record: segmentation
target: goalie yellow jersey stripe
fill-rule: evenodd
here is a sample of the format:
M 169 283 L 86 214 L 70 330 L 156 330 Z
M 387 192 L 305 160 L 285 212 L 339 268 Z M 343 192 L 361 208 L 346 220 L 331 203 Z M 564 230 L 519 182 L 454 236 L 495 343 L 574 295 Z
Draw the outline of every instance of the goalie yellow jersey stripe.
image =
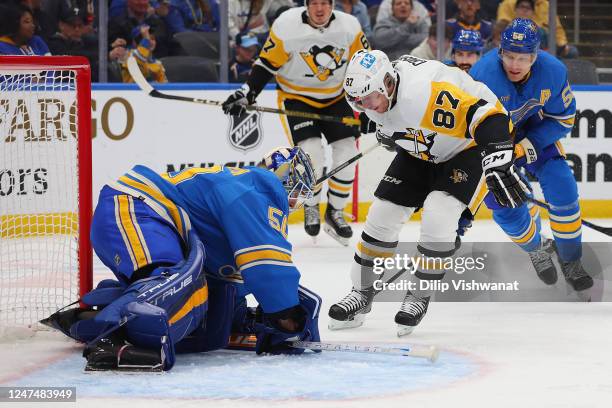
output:
M 116 214 L 118 225 L 131 258 L 134 264 L 134 271 L 151 263 L 151 258 L 143 235 L 134 215 L 133 197 L 126 195 L 115 196 Z
M 258 262 L 267 261 L 274 264 L 285 263 L 289 266 L 292 262 L 291 255 L 283 252 L 271 249 L 265 249 L 261 250 L 256 250 L 251 252 L 240 254 L 236 256 L 236 265 L 240 270 L 248 268 L 251 263 Z

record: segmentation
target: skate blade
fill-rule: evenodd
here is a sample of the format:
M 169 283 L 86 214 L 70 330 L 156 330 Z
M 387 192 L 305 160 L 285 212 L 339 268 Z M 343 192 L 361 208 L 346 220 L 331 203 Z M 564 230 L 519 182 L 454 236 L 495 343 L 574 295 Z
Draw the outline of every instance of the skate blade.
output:
M 323 228 L 324 231 L 338 242 L 345 247 L 349 245 L 350 238 L 345 238 L 338 235 L 333 228 L 327 225 L 324 225 Z
M 415 327 L 416 326 L 409 326 L 398 324 L 397 327 L 397 337 L 401 337 L 406 336 L 410 334 L 414 331 Z
M 84 373 L 108 372 L 123 373 L 130 374 L 153 373 L 163 373 L 163 369 L 161 365 L 157 366 L 122 366 L 114 368 L 104 368 L 93 366 L 87 364 L 84 369 Z
M 591 288 L 588 288 L 580 291 L 576 291 L 576 293 L 581 302 L 591 302 Z
M 330 318 L 328 325 L 328 330 L 341 330 L 355 328 L 359 327 L 363 325 L 365 320 L 365 315 L 361 314 L 357 314 L 352 320 L 342 321 Z

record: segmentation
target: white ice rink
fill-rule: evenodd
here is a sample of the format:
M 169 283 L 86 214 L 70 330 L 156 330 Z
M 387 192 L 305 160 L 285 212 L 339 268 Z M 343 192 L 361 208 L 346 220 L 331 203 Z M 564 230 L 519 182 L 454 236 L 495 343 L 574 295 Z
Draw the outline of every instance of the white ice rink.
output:
M 55 333 L 40 333 L 30 339 L 0 344 L 0 386 L 77 386 L 77 406 L 113 408 L 130 407 L 358 407 L 608 407 L 612 406 L 612 303 L 551 302 L 545 303 L 432 303 L 426 317 L 410 337 L 396 338 L 393 318 L 400 304 L 377 302 L 362 328 L 332 332 L 327 329 L 327 311 L 330 305 L 346 294 L 350 288 L 348 272 L 352 261 L 355 238 L 347 249 L 323 234 L 315 246 L 299 226 L 291 226 L 290 238 L 294 246 L 294 261 L 302 272 L 302 284 L 320 294 L 324 302 L 320 318 L 322 341 L 373 343 L 383 345 L 436 344 L 442 351 L 439 361 L 433 364 L 413 358 L 328 352 L 295 356 L 256 356 L 251 353 L 226 351 L 178 357 L 174 370 L 164 374 L 83 373 L 82 347 Z M 502 241 L 508 240 L 492 222 L 477 221 L 468 237 L 473 240 Z M 415 241 L 418 235 L 418 223 L 408 223 L 402 234 L 402 241 Z M 584 241 L 602 241 L 605 236 L 583 227 Z M 110 273 L 97 263 L 95 279 L 109 277 Z M 14 406 L 42 407 L 48 404 L 28 403 Z M 357 224 L 354 237 L 359 236 L 361 227 Z M 611 220 L 599 220 L 601 224 L 612 225 Z M 561 278 L 557 286 L 565 285 Z M 75 404 L 49 405 L 55 407 Z

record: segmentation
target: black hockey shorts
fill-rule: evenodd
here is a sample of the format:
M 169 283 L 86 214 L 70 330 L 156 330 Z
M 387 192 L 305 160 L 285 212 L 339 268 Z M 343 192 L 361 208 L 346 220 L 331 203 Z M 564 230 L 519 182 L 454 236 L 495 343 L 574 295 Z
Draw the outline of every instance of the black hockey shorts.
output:
M 474 214 L 487 192 L 481 164 L 480 149 L 475 147 L 464 151 L 446 162 L 436 164 L 416 158 L 401 148 L 384 175 L 375 192 L 375 196 L 402 206 L 420 208 L 431 191 L 445 191 L 468 206 Z
M 308 138 L 324 136 L 328 144 L 349 137 L 359 137 L 360 133 L 359 128 L 348 126 L 342 123 L 310 119 L 306 118 L 287 116 L 287 120 L 290 134 L 295 145 Z M 353 117 L 353 111 L 344 98 L 343 98 L 333 104 L 324 108 L 316 108 L 298 100 L 290 99 L 284 99 L 283 103 L 284 109 L 308 112 L 339 117 Z

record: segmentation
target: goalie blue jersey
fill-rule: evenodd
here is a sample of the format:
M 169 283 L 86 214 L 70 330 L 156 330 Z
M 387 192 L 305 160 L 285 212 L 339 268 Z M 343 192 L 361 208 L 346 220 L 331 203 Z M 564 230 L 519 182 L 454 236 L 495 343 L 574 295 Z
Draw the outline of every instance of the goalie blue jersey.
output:
M 207 276 L 235 283 L 239 295 L 253 294 L 266 313 L 273 313 L 298 304 L 298 285 L 300 274 L 292 262 L 291 245 L 287 239 L 288 198 L 282 184 L 273 173 L 265 169 L 253 167 L 237 168 L 218 166 L 207 168 L 191 168 L 161 175 L 144 166 L 136 166 L 115 183 L 109 184 L 111 188 L 138 198 L 154 210 L 165 223 L 173 226 L 185 242 L 189 230 L 193 228 L 204 244 L 206 253 L 205 268 Z
M 539 51 L 537 57 L 526 80 L 520 83 L 513 83 L 507 77 L 498 54 L 498 48 L 490 51 L 472 67 L 469 73 L 476 80 L 484 83 L 499 99 L 511 116 L 512 121 L 517 129 L 516 142 L 520 141 L 523 137 L 528 137 L 537 150 L 541 151 L 567 135 L 573 127 L 576 108 L 576 103 L 567 78 L 567 70 L 563 63 L 547 52 Z

